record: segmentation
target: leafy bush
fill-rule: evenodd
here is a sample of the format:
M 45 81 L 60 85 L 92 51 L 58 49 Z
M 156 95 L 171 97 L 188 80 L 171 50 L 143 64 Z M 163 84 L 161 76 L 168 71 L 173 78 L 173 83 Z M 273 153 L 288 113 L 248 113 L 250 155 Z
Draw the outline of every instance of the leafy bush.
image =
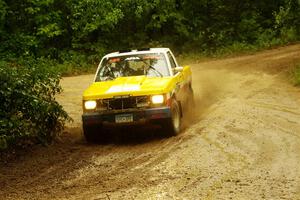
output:
M 0 62 L 0 145 L 0 149 L 4 149 L 14 145 L 23 145 L 28 143 L 34 143 L 38 142 L 43 143 L 49 143 L 62 129 L 65 121 L 70 119 L 67 114 L 63 109 L 62 106 L 57 103 L 54 96 L 62 91 L 59 85 L 60 77 L 49 65 L 48 61 L 45 59 L 32 60 L 34 59 L 26 58 L 28 59 L 23 59 L 19 62 Z

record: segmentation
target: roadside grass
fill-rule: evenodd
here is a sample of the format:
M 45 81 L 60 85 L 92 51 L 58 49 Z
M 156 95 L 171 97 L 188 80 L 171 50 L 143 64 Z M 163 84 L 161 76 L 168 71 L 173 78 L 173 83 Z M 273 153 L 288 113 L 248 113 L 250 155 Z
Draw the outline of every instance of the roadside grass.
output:
M 64 77 L 80 75 L 87 74 L 91 74 L 95 73 L 96 69 L 97 69 L 97 65 L 93 64 L 89 64 L 89 63 L 78 65 L 79 64 L 69 63 L 61 63 L 63 64 L 58 64 L 52 67 L 54 68 Z
M 192 64 L 226 58 L 232 58 L 245 55 L 249 55 L 254 54 L 261 51 L 272 49 L 284 46 L 284 44 L 275 43 L 267 45 L 266 44 L 258 46 L 256 45 L 248 45 L 241 43 L 235 43 L 233 45 L 217 49 L 216 51 L 205 51 L 195 48 L 188 49 L 185 51 L 180 52 L 176 52 L 176 49 L 171 49 L 175 54 L 178 64 L 183 65 L 181 66 Z M 98 61 L 94 60 L 91 63 L 88 59 L 80 59 L 74 60 L 70 59 L 60 63 L 53 60 L 49 60 L 53 69 L 58 72 L 64 77 L 80 75 L 87 74 L 94 74 L 98 66 Z M 300 64 L 296 65 L 292 71 L 293 82 L 300 87 Z M 293 42 L 295 43 L 290 44 L 297 44 L 297 42 Z M 84 56 L 80 57 L 83 58 Z
M 294 70 L 293 68 L 292 73 L 293 81 L 296 86 L 300 86 L 300 63 L 296 64 L 298 65 L 295 65 Z
M 214 60 L 228 58 L 232 58 L 245 55 L 249 55 L 254 54 L 261 51 L 273 49 L 287 45 L 295 44 L 299 44 L 299 42 L 285 43 L 278 41 L 273 42 L 253 45 L 249 44 L 241 43 L 237 42 L 232 44 L 228 46 L 220 47 L 213 51 L 207 51 L 199 50 L 195 48 L 189 49 L 188 51 L 184 51 L 180 54 L 176 54 L 177 61 L 182 65 L 197 63 Z
M 283 46 L 282 44 L 277 44 L 277 43 L 266 45 L 252 45 L 241 43 L 234 43 L 233 45 L 227 46 L 222 47 L 215 50 L 205 50 L 189 46 L 183 48 L 180 52 L 176 52 L 176 49 L 171 48 L 176 57 L 179 64 L 183 66 L 185 65 L 203 62 L 226 58 L 230 58 L 257 53 L 257 52 L 278 47 Z M 68 57 L 60 59 L 60 61 L 54 59 L 46 58 L 38 58 L 30 57 L 9 59 L 6 61 L 13 64 L 22 62 L 25 60 L 30 63 L 31 62 L 35 62 L 35 60 L 41 60 L 45 63 L 48 63 L 48 67 L 59 73 L 63 77 L 73 76 L 87 74 L 95 74 L 101 56 L 92 59 L 88 56 L 84 54 L 77 53 L 73 53 L 75 56 Z M 299 74 L 299 68 L 298 66 L 294 73 L 296 84 L 300 85 Z

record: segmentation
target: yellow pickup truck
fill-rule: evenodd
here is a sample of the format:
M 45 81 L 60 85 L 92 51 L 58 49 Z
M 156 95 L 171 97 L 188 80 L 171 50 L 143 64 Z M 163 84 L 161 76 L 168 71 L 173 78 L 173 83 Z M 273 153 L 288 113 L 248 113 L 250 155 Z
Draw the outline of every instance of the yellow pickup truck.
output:
M 176 60 L 169 48 L 146 48 L 148 49 L 127 50 L 111 53 L 103 57 L 97 69 L 93 83 L 83 92 L 83 112 L 82 119 L 84 136 L 88 142 L 92 142 L 99 141 L 104 134 L 103 127 L 108 125 L 121 126 L 144 124 L 155 124 L 160 126 L 169 135 L 175 135 L 180 132 L 182 126 L 181 122 L 187 108 L 193 105 L 193 92 L 191 82 L 191 71 L 189 66 L 182 67 L 178 65 Z

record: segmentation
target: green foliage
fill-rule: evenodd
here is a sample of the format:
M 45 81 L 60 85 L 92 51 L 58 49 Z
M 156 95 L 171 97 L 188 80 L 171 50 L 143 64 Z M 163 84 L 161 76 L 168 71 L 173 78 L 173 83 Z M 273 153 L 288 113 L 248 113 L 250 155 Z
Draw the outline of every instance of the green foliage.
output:
M 92 36 L 93 33 L 97 31 L 99 33 L 109 33 L 112 28 L 113 30 L 118 23 L 124 16 L 122 11 L 117 7 L 115 7 L 112 1 L 100 0 L 82 0 L 80 1 L 72 1 L 70 2 L 72 6 L 70 6 L 71 11 L 72 15 L 71 18 L 72 28 L 76 34 L 76 40 L 87 39 L 87 37 Z M 73 43 L 77 46 L 81 44 Z
M 53 69 L 49 68 L 49 64 L 48 61 L 42 58 L 35 60 L 29 58 L 21 60 L 17 63 L 13 62 L 9 63 L 5 62 L 0 62 L 0 143 L 0 149 L 4 149 L 12 145 L 22 145 L 35 142 L 48 143 L 54 138 L 56 134 L 62 130 L 65 120 L 69 119 L 68 115 L 63 109 L 55 100 L 55 95 L 61 92 L 59 84 L 60 77 Z
M 95 65 L 104 53 L 120 49 L 134 48 L 154 45 L 169 46 L 179 52 L 195 49 L 208 53 L 220 52 L 227 49 L 231 52 L 233 50 L 252 48 L 263 48 L 275 45 L 282 44 L 299 40 L 300 26 L 300 0 L 277 0 L 253 1 L 247 0 L 243 1 L 235 0 L 230 1 L 214 0 L 209 1 L 205 0 L 163 0 L 69 0 L 65 1 L 61 0 L 16 0 L 12 1 L 0 0 L 0 58 L 14 58 L 31 55 L 38 57 L 45 57 L 56 60 L 60 63 L 77 63 L 77 58 L 73 56 L 74 61 L 70 61 L 69 54 L 73 55 L 75 51 L 80 58 L 84 57 L 83 62 Z
M 295 41 L 299 39 L 300 22 L 299 18 L 300 14 L 299 15 L 300 9 L 300 2 L 295 1 L 291 0 L 285 0 L 285 4 L 279 7 L 279 10 L 276 12 L 274 12 L 275 23 L 274 27 L 277 32 L 278 32 L 281 39 L 283 43 L 286 43 L 291 41 Z
M 3 22 L 5 18 L 5 17 L 7 10 L 6 12 L 7 7 L 5 2 L 2 0 L 0 0 L 0 18 L 1 26 Z

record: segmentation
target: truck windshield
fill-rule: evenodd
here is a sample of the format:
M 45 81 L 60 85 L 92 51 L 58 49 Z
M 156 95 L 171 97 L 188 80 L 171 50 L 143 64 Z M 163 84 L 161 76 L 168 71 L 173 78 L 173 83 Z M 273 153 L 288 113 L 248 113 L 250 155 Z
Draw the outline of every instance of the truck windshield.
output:
M 96 77 L 96 82 L 112 80 L 118 77 L 140 76 L 144 75 L 150 77 L 160 77 L 169 76 L 169 72 L 168 68 L 164 54 L 160 53 L 152 53 L 148 54 L 138 54 L 123 56 L 113 57 L 107 58 L 102 61 L 101 65 Z

